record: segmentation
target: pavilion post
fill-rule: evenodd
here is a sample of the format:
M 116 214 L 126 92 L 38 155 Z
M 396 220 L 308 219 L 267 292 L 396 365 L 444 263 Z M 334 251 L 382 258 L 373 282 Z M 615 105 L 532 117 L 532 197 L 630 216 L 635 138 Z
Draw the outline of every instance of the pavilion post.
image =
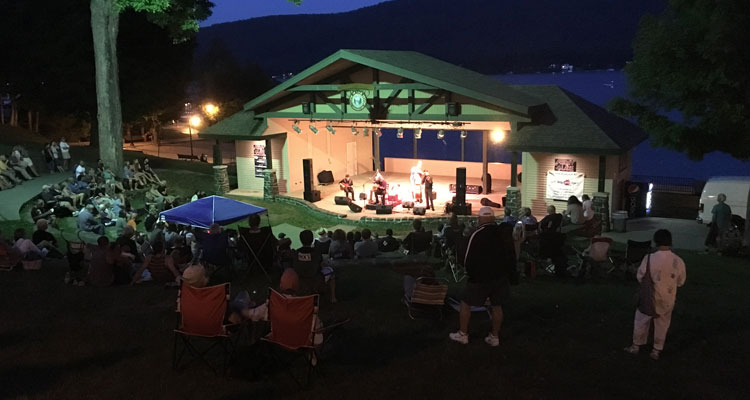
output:
M 512 187 L 516 187 L 517 185 L 518 167 L 518 152 L 516 151 L 512 151 L 511 153 L 511 157 L 510 186 Z
M 373 146 L 374 166 L 375 170 L 379 170 L 381 169 L 380 158 L 380 137 L 374 130 L 372 135 L 373 141 Z
M 213 164 L 215 165 L 219 165 L 223 164 L 222 156 L 221 145 L 220 141 L 217 139 L 213 147 Z
M 489 131 L 484 129 L 482 132 L 482 185 L 486 193 L 489 193 L 489 189 L 490 185 L 488 173 L 488 153 Z
M 606 156 L 600 155 L 599 158 L 598 184 L 598 192 L 605 192 L 605 188 L 606 166 Z
M 462 162 L 465 161 L 465 138 L 463 137 L 461 137 L 461 160 Z
M 416 159 L 418 158 L 418 140 L 416 134 L 416 130 L 413 130 L 413 158 Z

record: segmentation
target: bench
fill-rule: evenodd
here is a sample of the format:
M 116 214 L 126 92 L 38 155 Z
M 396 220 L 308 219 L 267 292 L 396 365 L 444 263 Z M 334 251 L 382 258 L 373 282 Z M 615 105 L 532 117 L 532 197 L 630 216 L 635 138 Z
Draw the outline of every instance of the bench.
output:
M 178 160 L 184 160 L 182 159 L 189 160 L 193 160 L 197 161 L 199 160 L 199 156 L 195 155 L 185 154 L 177 154 Z

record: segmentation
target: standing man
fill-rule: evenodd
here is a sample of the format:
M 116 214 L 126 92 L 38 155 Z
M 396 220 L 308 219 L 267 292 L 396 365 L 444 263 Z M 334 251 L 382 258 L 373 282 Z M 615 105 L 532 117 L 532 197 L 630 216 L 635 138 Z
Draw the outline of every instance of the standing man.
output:
M 412 200 L 415 202 L 422 202 L 421 195 L 421 186 L 423 178 L 422 165 L 421 159 L 415 166 L 411 168 L 410 177 Z
M 65 138 L 64 137 L 60 139 L 59 147 L 63 163 L 63 168 L 66 172 L 67 171 L 69 170 L 70 158 L 71 158 L 70 153 L 70 147 Z
M 705 241 L 706 251 L 708 252 L 709 248 L 721 248 L 722 245 L 721 240 L 722 236 L 729 228 L 732 214 L 731 207 L 725 203 L 727 199 L 725 193 L 719 193 L 717 196 L 717 204 L 711 209 L 712 219 L 708 235 Z
M 346 174 L 344 179 L 342 179 L 339 183 L 341 190 L 345 192 L 345 197 L 349 198 L 349 194 L 351 194 L 351 200 L 354 201 L 355 199 L 354 195 L 353 182 L 349 174 Z
M 426 207 L 435 212 L 433 197 L 433 180 L 428 170 L 424 170 L 423 178 L 422 183 L 424 187 L 424 194 L 426 203 Z
M 511 234 L 507 230 L 503 230 L 495 222 L 494 210 L 486 206 L 479 209 L 479 226 L 470 237 L 464 261 L 464 265 L 469 278 L 466 285 L 465 294 L 460 306 L 459 315 L 460 326 L 458 331 L 449 334 L 449 339 L 466 345 L 469 339 L 468 330 L 471 314 L 471 306 L 482 307 L 489 298 L 492 312 L 491 331 L 484 339 L 486 343 L 495 348 L 499 345 L 499 332 L 503 318 L 502 304 L 508 299 L 510 292 L 510 278 L 513 268 L 516 268 L 513 242 Z

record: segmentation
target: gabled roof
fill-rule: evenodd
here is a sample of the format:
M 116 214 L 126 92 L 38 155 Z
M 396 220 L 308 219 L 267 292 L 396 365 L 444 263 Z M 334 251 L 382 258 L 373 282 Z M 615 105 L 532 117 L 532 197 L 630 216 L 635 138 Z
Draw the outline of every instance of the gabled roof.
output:
M 599 154 L 620 154 L 633 148 L 647 138 L 646 133 L 634 124 L 613 114 L 573 93 L 554 85 L 514 85 L 515 89 L 546 102 L 546 107 L 541 107 L 538 113 L 532 113 L 532 124 L 520 124 L 516 134 L 506 137 L 506 147 L 512 150 L 536 152 L 549 152 Z
M 197 134 L 201 137 L 209 137 L 213 139 L 240 140 L 245 140 L 250 138 L 250 136 L 259 136 L 263 133 L 267 126 L 267 122 L 265 118 L 255 118 L 254 112 L 248 111 L 240 111 L 226 118 L 215 124 L 204 129 Z
M 446 90 L 512 111 L 526 115 L 529 108 L 544 102 L 497 80 L 484 75 L 440 60 L 417 52 L 409 51 L 367 50 L 344 50 L 339 51 L 308 68 L 281 84 L 245 104 L 245 110 L 252 110 L 270 100 L 283 96 L 283 92 L 316 73 L 337 62 L 343 60 L 362 65 Z

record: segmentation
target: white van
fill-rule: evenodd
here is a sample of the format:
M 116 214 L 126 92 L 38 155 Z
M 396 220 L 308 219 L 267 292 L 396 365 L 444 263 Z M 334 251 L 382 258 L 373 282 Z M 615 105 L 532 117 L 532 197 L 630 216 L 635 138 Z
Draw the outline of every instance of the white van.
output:
M 735 176 L 728 176 L 724 177 L 713 177 L 708 180 L 705 185 L 700 198 L 699 211 L 698 219 L 705 224 L 711 223 L 712 217 L 711 211 L 713 206 L 717 204 L 717 194 L 724 193 L 727 197 L 726 204 L 730 206 L 733 214 L 746 218 L 750 201 L 750 176 L 741 177 Z

